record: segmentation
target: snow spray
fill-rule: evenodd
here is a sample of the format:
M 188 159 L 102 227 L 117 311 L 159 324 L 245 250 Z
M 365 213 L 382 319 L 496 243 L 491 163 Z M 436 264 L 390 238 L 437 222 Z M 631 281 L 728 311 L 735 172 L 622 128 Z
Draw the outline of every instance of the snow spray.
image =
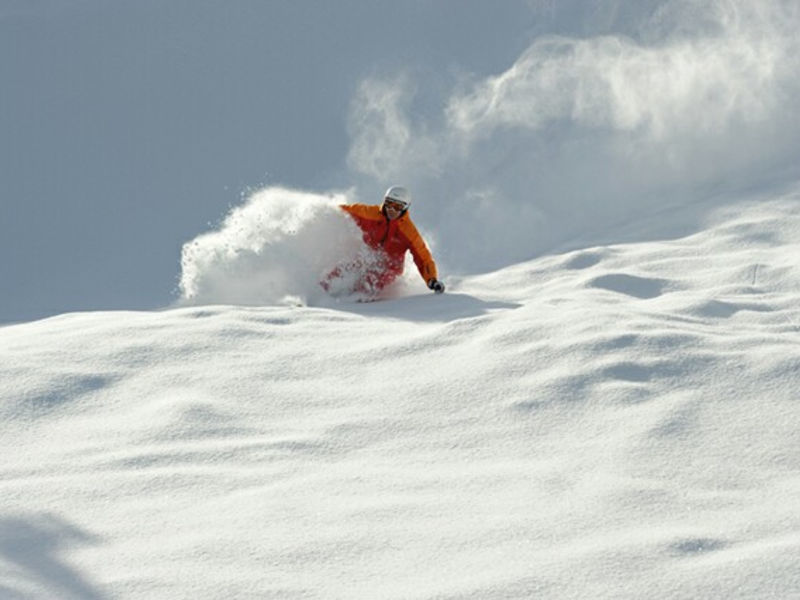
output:
M 217 230 L 202 234 L 184 245 L 182 249 L 180 286 L 181 304 L 241 304 L 245 305 L 284 304 L 314 304 L 326 294 L 318 282 L 344 257 L 356 255 L 364 246 L 359 228 L 337 206 L 349 202 L 346 194 L 322 195 L 277 187 L 260 189 L 249 197 L 243 205 L 233 208 Z

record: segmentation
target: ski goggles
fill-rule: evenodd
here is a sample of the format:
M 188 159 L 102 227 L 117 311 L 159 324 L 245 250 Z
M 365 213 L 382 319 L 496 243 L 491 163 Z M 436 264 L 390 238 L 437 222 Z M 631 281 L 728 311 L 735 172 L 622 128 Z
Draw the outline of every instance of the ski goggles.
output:
M 397 211 L 401 212 L 407 209 L 408 205 L 404 202 L 392 199 L 386 198 L 384 201 L 384 206 L 387 208 L 391 208 Z

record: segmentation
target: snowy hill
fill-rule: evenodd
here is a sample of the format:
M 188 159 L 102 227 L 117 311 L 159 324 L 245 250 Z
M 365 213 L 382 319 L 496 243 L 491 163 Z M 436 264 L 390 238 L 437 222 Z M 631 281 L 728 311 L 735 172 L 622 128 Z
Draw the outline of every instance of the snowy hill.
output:
M 397 297 L 368 305 L 316 300 L 258 306 L 198 305 L 153 312 L 76 313 L 0 329 L 0 598 L 553 598 L 800 598 L 800 307 L 800 193 L 796 191 L 677 210 L 614 229 L 607 245 L 573 242 L 568 249 L 482 275 L 448 279 L 448 293 L 437 297 L 409 286 Z M 203 244 L 190 262 L 206 266 L 191 282 L 219 282 L 220 260 L 262 267 L 257 251 L 204 259 Z

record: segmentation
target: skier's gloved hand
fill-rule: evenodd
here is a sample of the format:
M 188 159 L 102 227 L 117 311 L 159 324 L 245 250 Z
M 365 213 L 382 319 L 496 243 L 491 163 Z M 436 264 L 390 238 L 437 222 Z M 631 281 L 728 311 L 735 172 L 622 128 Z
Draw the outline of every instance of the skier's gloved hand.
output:
M 444 283 L 434 278 L 433 278 L 428 281 L 428 287 L 436 293 L 439 294 L 443 293 L 445 291 L 445 287 Z

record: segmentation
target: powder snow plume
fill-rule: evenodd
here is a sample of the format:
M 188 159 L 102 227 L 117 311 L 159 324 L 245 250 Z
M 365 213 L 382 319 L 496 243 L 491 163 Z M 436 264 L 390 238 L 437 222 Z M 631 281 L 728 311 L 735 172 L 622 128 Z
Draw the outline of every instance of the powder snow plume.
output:
M 646 215 L 670 206 L 702 201 L 725 190 L 739 190 L 769 182 L 790 182 L 798 177 L 797 156 L 800 151 L 800 111 L 796 99 L 800 90 L 800 6 L 796 0 L 685 0 L 624 2 L 531 1 L 554 16 L 553 28 L 534 36 L 512 64 L 492 75 L 448 80 L 437 73 L 435 81 L 415 70 L 384 71 L 361 82 L 352 101 L 349 122 L 351 142 L 347 165 L 369 182 L 404 181 L 419 200 L 415 214 L 436 225 L 443 265 L 468 274 L 510 265 L 598 231 L 597 242 L 605 230 L 638 215 Z M 555 21 L 559 15 L 568 22 L 582 15 L 587 27 L 564 31 Z
M 217 230 L 200 235 L 184 245 L 182 251 L 180 289 L 182 304 L 253 304 L 312 303 L 323 295 L 319 282 L 342 258 L 358 253 L 363 246 L 358 228 L 337 207 L 348 201 L 346 194 L 322 195 L 276 187 L 270 187 L 255 192 L 243 205 L 233 208 Z

